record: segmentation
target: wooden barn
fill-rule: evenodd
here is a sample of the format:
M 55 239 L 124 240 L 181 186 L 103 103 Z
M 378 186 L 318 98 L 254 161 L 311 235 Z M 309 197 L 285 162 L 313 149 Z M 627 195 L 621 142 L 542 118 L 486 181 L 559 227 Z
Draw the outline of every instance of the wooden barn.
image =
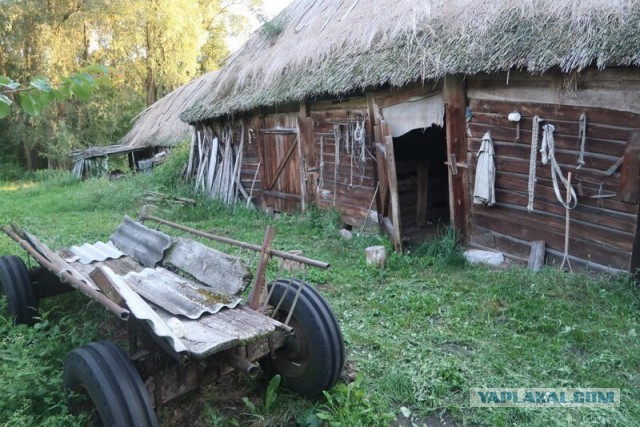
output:
M 162 162 L 164 158 L 158 154 L 165 153 L 178 144 L 190 140 L 193 133 L 194 128 L 180 119 L 180 113 L 185 109 L 190 107 L 195 94 L 200 91 L 207 91 L 214 80 L 217 72 L 213 71 L 202 76 L 172 91 L 144 110 L 139 115 L 133 119 L 134 123 L 130 131 L 119 141 L 117 145 L 92 147 L 73 151 L 69 154 L 73 163 L 72 171 L 79 178 L 86 178 L 92 176 L 99 176 L 113 172 L 109 164 L 108 158 L 115 156 L 127 156 L 128 164 L 130 169 L 140 171 L 152 168 L 154 164 Z
M 536 0 L 497 3 L 487 0 L 438 0 L 419 2 L 404 0 L 296 0 L 278 16 L 255 33 L 212 79 L 207 90 L 198 91 L 181 117 L 196 128 L 188 171 L 198 187 L 226 201 L 250 200 L 265 209 L 287 212 L 306 209 L 311 204 L 339 210 L 345 223 L 355 227 L 383 226 L 399 251 L 407 241 L 426 238 L 438 224 L 451 224 L 469 246 L 500 250 L 513 259 L 527 261 L 534 241 L 545 241 L 547 264 L 569 261 L 573 267 L 612 271 L 635 271 L 640 264 L 640 241 L 638 237 L 638 177 L 640 173 L 640 5 L 632 0 L 567 2 Z M 488 185 L 489 199 L 478 195 L 477 179 Z

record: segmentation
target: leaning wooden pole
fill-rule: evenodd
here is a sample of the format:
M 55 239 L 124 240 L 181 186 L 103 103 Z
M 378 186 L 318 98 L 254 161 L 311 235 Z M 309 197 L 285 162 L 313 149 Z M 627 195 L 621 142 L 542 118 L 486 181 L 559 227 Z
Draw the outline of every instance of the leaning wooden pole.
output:
M 571 172 L 568 172 L 567 187 L 565 215 L 565 234 L 564 251 L 561 269 L 563 269 L 566 263 L 567 267 L 570 272 L 573 272 L 569 259 L 569 248 L 570 226 L 570 210 L 569 206 L 571 199 Z

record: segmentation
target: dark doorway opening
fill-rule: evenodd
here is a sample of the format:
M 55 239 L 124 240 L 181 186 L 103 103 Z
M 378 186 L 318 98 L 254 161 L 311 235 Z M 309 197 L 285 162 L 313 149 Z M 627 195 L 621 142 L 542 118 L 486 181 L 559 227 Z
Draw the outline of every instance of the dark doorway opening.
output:
M 407 243 L 417 243 L 435 237 L 438 227 L 446 226 L 450 223 L 448 168 L 445 164 L 447 156 L 446 133 L 444 127 L 434 125 L 424 129 L 414 129 L 398 137 L 393 138 L 396 163 L 401 221 L 401 234 Z

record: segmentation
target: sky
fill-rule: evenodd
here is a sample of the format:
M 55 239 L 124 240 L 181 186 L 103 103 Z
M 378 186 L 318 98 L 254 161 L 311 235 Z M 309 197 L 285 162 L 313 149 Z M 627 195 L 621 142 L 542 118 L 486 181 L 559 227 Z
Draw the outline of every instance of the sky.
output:
M 267 14 L 271 17 L 275 16 L 278 13 L 285 7 L 290 4 L 292 0 L 263 0 L 264 9 Z
M 267 16 L 267 17 L 272 18 L 293 1 L 291 0 L 263 0 L 263 10 Z M 249 34 L 259 27 L 259 23 L 255 17 L 250 17 L 251 27 L 249 32 L 245 36 L 231 37 L 227 38 L 227 44 L 232 52 L 240 48 L 244 43 L 248 37 Z

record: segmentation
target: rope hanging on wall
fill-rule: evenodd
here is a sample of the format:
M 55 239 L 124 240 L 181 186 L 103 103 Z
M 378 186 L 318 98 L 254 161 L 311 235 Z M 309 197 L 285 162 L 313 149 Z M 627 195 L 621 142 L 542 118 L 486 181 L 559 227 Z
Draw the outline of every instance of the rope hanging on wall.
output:
M 341 161 L 341 157 L 345 152 L 349 157 L 349 177 L 343 181 L 352 188 L 356 169 L 360 174 L 360 185 L 364 180 L 366 169 L 367 154 L 365 125 L 366 121 L 366 115 L 359 115 L 356 117 L 344 122 L 333 124 L 333 128 L 335 148 L 335 159 L 334 182 L 338 181 L 338 167 Z
M 567 209 L 573 209 L 577 204 L 577 197 L 575 192 L 568 180 L 564 176 L 555 158 L 555 144 L 553 134 L 555 128 L 552 124 L 543 125 L 543 135 L 542 146 L 540 151 L 542 155 L 542 162 L 545 166 L 549 161 L 551 165 L 551 174 L 555 195 L 562 205 Z M 569 193 L 565 202 L 565 200 L 560 191 L 558 181 L 558 177 Z
M 537 115 L 533 117 L 532 139 L 529 170 L 528 191 L 528 201 L 527 208 L 528 212 L 532 212 L 535 194 L 536 171 L 537 155 L 538 140 L 540 119 Z
M 577 165 L 576 169 L 580 169 L 586 164 L 584 160 L 586 141 L 586 113 L 584 112 L 580 115 L 579 122 L 579 133 L 578 137 L 580 141 L 580 147 L 579 156 L 577 160 Z

